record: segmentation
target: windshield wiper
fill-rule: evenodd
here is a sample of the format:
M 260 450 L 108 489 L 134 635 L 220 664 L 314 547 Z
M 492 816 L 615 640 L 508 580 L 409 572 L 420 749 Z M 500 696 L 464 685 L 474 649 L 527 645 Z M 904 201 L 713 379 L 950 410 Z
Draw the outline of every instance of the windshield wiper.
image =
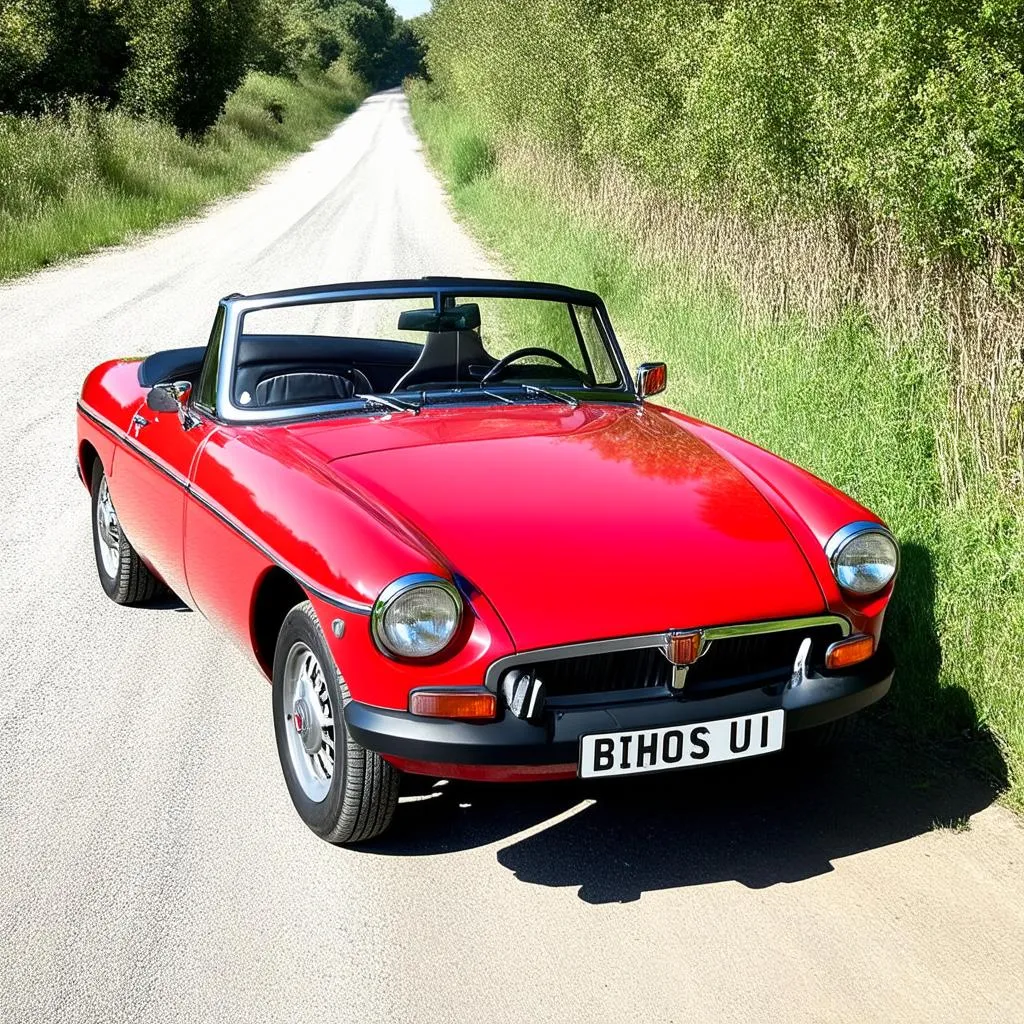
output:
M 513 400 L 500 394 L 485 389 L 481 389 L 483 394 L 487 395 L 487 396 L 498 400 L 506 404 L 514 404 Z
M 420 406 L 409 403 L 403 403 L 396 400 L 375 395 L 369 394 L 356 394 L 354 397 L 361 399 L 369 404 L 378 406 L 393 411 L 409 412 L 415 415 L 420 412 Z
M 526 391 L 535 394 L 546 396 L 564 402 L 574 409 L 580 405 L 579 400 L 569 394 L 554 391 L 531 384 L 520 383 L 519 386 Z

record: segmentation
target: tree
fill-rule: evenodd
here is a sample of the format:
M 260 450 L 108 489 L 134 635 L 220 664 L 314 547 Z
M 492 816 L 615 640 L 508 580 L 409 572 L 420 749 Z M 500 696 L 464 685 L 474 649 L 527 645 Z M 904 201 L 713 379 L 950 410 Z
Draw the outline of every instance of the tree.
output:
M 167 118 L 183 136 L 200 136 L 215 122 L 231 92 L 237 87 L 250 64 L 254 42 L 258 37 L 261 0 L 126 0 L 132 61 L 124 82 L 124 97 L 135 109 Z

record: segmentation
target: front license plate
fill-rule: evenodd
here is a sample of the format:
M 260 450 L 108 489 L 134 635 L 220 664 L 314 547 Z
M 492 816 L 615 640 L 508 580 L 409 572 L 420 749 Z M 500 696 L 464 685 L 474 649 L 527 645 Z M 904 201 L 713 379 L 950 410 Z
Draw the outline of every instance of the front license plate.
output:
M 592 735 L 581 738 L 579 776 L 587 778 L 652 772 L 744 758 L 780 750 L 783 745 L 785 712 L 779 709 L 742 717 L 653 729 Z

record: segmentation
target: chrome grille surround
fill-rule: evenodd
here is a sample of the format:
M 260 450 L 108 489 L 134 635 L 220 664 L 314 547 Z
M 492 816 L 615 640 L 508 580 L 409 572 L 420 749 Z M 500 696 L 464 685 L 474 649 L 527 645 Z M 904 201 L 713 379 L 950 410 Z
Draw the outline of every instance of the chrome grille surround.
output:
M 664 654 L 668 632 L 656 633 L 563 645 L 520 652 L 497 660 L 488 667 L 485 677 L 485 686 L 498 693 L 503 675 L 511 668 L 605 655 L 612 661 L 625 652 L 638 652 L 637 662 L 643 677 L 632 681 L 627 678 L 623 685 L 613 686 L 601 685 L 596 689 L 584 689 L 573 695 L 551 695 L 554 701 L 570 700 L 575 696 L 621 695 L 636 694 L 650 696 L 661 691 L 663 683 L 658 672 L 659 661 L 643 655 L 657 653 L 667 674 L 672 668 Z M 798 633 L 803 630 L 837 629 L 842 638 L 851 634 L 849 621 L 837 614 L 808 617 L 706 627 L 701 630 L 703 638 L 698 662 L 714 646 L 714 641 L 763 637 L 767 634 Z M 750 675 L 751 682 L 755 682 L 755 675 Z M 685 687 L 681 695 L 687 696 Z

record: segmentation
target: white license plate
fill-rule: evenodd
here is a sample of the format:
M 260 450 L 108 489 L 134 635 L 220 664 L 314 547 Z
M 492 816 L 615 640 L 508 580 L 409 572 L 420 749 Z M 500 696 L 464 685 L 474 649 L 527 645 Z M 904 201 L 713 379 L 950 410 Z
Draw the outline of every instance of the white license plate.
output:
M 783 745 L 785 712 L 779 709 L 742 717 L 652 729 L 591 735 L 581 738 L 579 776 L 587 778 L 642 773 L 707 764 L 749 757 L 780 750 Z

